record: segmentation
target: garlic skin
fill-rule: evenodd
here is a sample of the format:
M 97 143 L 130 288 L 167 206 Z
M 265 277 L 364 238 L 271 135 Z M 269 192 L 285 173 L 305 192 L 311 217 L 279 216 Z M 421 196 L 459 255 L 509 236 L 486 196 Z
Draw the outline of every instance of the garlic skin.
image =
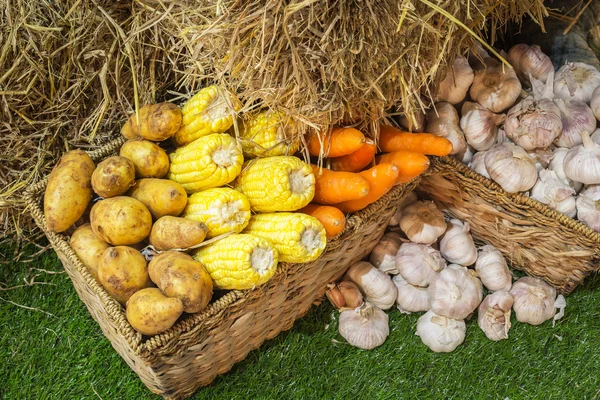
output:
M 510 193 L 522 192 L 531 189 L 537 180 L 537 172 L 534 159 L 529 156 L 521 147 L 505 142 L 494 145 L 486 154 L 484 160 L 485 166 L 490 178 L 500 185 L 506 191 Z
M 444 78 L 439 84 L 434 100 L 436 102 L 446 102 L 454 105 L 463 101 L 474 79 L 474 73 L 465 56 L 457 56 L 452 65 L 448 70 Z
M 401 127 L 409 131 L 414 133 L 423 132 L 425 128 L 425 113 L 419 110 L 418 110 L 409 115 L 404 114 L 398 118 L 398 122 Z
M 518 77 L 524 81 L 528 81 L 530 75 L 534 78 L 545 82 L 549 74 L 554 71 L 554 67 L 549 57 L 541 51 L 540 47 L 535 45 L 531 46 L 524 44 L 519 44 L 512 46 L 508 53 L 507 60 L 513 67 Z
M 435 352 L 452 352 L 464 341 L 466 333 L 466 323 L 462 320 L 457 320 L 438 315 L 436 315 L 431 309 L 417 320 L 417 334 L 425 345 Z
M 573 181 L 567 177 L 564 172 L 564 159 L 569 150 L 568 148 L 558 147 L 554 149 L 552 156 L 548 165 L 548 168 L 556 173 L 557 177 L 574 189 L 576 193 L 580 190 L 583 185 L 579 182 Z
M 342 311 L 340 314 L 338 330 L 342 337 L 351 345 L 365 350 L 369 350 L 378 347 L 384 343 L 389 334 L 389 318 L 387 314 L 370 303 L 366 302 L 362 306 L 355 309 Z
M 586 104 L 582 102 L 574 100 L 569 100 L 555 99 L 555 102 L 561 112 L 562 127 L 562 133 L 555 139 L 554 143 L 556 146 L 569 148 L 582 143 L 581 135 L 581 131 L 592 132 L 596 129 L 596 118 L 590 107 Z
M 554 93 L 556 97 L 565 100 L 574 100 L 583 102 L 589 104 L 591 100 L 594 89 L 600 86 L 600 72 L 594 66 L 579 62 L 567 63 L 558 69 L 554 78 Z
M 448 223 L 448 227 L 445 233 L 440 240 L 440 253 L 448 262 L 465 266 L 473 265 L 477 259 L 477 251 L 470 232 L 470 227 L 468 223 L 464 223 L 457 219 L 451 219 Z
M 398 296 L 396 302 L 398 310 L 402 313 L 407 314 L 414 312 L 423 312 L 429 310 L 429 298 L 428 289 L 423 287 L 414 286 L 408 283 L 401 275 L 397 275 L 392 280 L 396 286 L 398 291 Z
M 489 179 L 490 177 L 485 166 L 484 158 L 487 151 L 483 151 L 475 153 L 471 161 L 468 166 L 473 170 L 483 176 Z
M 540 202 L 548 205 L 552 208 L 572 218 L 576 216 L 576 209 L 575 190 L 570 186 L 559 178 L 555 172 L 551 170 L 543 170 L 539 172 L 539 178 L 531 191 L 530 197 Z
M 363 297 L 361 292 L 359 288 L 354 283 L 350 281 L 343 280 L 337 284 L 337 288 L 343 297 L 345 303 L 344 307 L 353 308 L 359 307 L 363 302 Z
M 462 107 L 461 112 L 462 116 L 460 120 L 460 128 L 463 130 L 467 143 L 476 150 L 481 151 L 487 150 L 492 147 L 495 143 L 499 127 L 504 121 L 507 115 L 503 114 L 495 114 L 479 104 L 472 102 L 465 102 Z
M 600 186 L 590 186 L 580 193 L 576 201 L 577 211 L 577 218 L 584 223 L 597 232 L 600 232 Z
M 413 192 L 411 192 L 407 195 L 406 195 L 399 205 L 397 210 L 390 220 L 387 226 L 398 226 L 404 210 L 406 206 L 412 204 L 418 200 L 417 195 Z
M 400 219 L 399 225 L 401 229 L 412 242 L 426 244 L 433 244 L 446 230 L 446 224 L 443 213 L 438 209 L 433 201 L 418 201 L 414 203 L 406 206 Z
M 344 276 L 343 280 L 348 280 L 356 284 L 363 294 L 366 301 L 383 310 L 391 308 L 395 303 L 397 296 L 397 290 L 390 277 L 386 274 L 382 272 L 366 261 L 359 261 L 349 268 Z
M 506 291 L 497 291 L 485 297 L 478 309 L 478 325 L 489 339 L 493 341 L 503 340 L 508 338 L 508 332 L 511 326 L 510 320 L 511 312 L 511 308 L 514 302 L 513 296 Z
M 453 151 L 449 154 L 462 156 L 466 150 L 466 141 L 463 133 L 459 125 L 459 117 L 456 109 L 451 104 L 444 102 L 435 104 L 433 109 L 429 110 L 426 117 L 427 121 L 426 132 L 445 138 L 451 142 L 453 146 Z
M 396 257 L 396 265 L 400 275 L 410 284 L 416 286 L 425 287 L 429 285 L 431 281 L 437 278 L 437 274 L 446 267 L 446 262 L 442 257 L 440 252 L 426 245 L 414 243 L 403 243 Z
M 545 321 L 550 319 L 555 315 L 556 311 L 554 306 L 556 295 L 556 290 L 541 279 L 527 276 L 520 279 L 514 283 L 510 291 L 514 299 L 513 308 L 518 321 L 534 325 L 539 325 Z
M 512 277 L 506 261 L 501 252 L 492 245 L 485 245 L 480 249 L 475 267 L 480 279 L 485 287 L 491 291 L 509 291 L 512 286 Z
M 594 143 L 587 132 L 581 132 L 582 140 L 582 144 L 574 147 L 569 150 L 566 155 L 563 162 L 563 167 L 566 177 L 574 181 L 586 184 L 600 184 L 600 144 Z
M 481 281 L 475 276 L 476 272 L 465 267 L 455 264 L 451 264 L 439 273 L 436 279 L 432 281 L 428 288 L 429 292 L 431 310 L 437 314 L 450 318 L 461 320 L 467 318 L 479 305 L 483 298 L 483 289 Z
M 470 88 L 470 97 L 484 107 L 495 113 L 500 113 L 513 105 L 520 95 L 522 88 L 521 84 L 513 69 L 500 65 L 495 59 L 487 58 L 485 61 L 485 67 L 475 71 L 474 81 Z
M 393 275 L 398 274 L 398 272 L 395 261 L 397 253 L 402 243 L 402 240 L 399 234 L 394 232 L 387 232 L 380 240 L 371 253 L 369 259 L 370 263 L 384 273 Z
M 592 97 L 590 101 L 590 107 L 596 119 L 600 120 L 600 86 L 599 86 L 592 92 Z
M 465 151 L 462 155 L 462 156 L 458 158 L 460 162 L 466 165 L 471 161 L 475 151 L 471 146 L 467 144 Z

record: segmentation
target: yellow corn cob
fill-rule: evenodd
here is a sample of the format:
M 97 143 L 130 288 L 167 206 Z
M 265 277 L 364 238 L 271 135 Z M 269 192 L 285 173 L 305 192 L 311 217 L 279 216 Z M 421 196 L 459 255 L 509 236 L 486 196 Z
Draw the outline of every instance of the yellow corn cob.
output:
M 314 198 L 315 184 L 315 178 L 312 172 L 312 168 L 297 157 L 289 156 L 277 156 L 257 159 L 245 163 L 241 173 L 234 184 L 236 189 L 244 193 L 250 202 L 252 211 L 259 212 L 288 211 L 295 211 L 307 205 Z
M 187 205 L 183 213 L 185 218 L 204 223 L 208 226 L 207 238 L 211 238 L 226 233 L 232 232 L 237 233 L 241 232 L 247 225 L 251 215 L 250 210 L 250 205 L 248 199 L 241 192 L 228 188 L 215 188 L 192 194 L 188 199 Z
M 244 154 L 247 158 L 292 155 L 298 150 L 299 144 L 299 138 L 297 132 L 297 127 L 291 118 L 286 118 L 284 114 L 280 112 L 268 111 L 262 111 L 240 125 L 240 137 Z
M 171 161 L 168 178 L 181 184 L 188 193 L 196 192 L 230 183 L 241 172 L 243 161 L 243 155 L 239 144 L 236 139 L 226 134 L 212 134 L 198 139 L 191 143 L 178 149 L 169 155 Z
M 202 263 L 210 274 L 216 288 L 221 289 L 249 289 L 264 283 L 275 273 L 278 261 L 278 252 L 268 240 L 250 234 L 233 234 L 200 249 L 195 253 L 194 258 Z
M 257 214 L 252 216 L 248 225 L 243 232 L 264 238 L 272 242 L 279 253 L 279 260 L 283 262 L 289 262 L 300 263 L 313 261 L 319 257 L 325 249 L 326 243 L 326 233 L 324 228 L 320 221 L 313 217 L 302 213 L 267 213 L 265 214 Z
M 190 143 L 196 139 L 214 133 L 224 133 L 232 126 L 235 113 L 241 108 L 241 104 L 237 97 L 226 90 L 217 85 L 213 85 L 202 89 L 186 102 L 182 109 L 183 118 L 181 126 L 174 136 L 175 143 L 180 146 Z

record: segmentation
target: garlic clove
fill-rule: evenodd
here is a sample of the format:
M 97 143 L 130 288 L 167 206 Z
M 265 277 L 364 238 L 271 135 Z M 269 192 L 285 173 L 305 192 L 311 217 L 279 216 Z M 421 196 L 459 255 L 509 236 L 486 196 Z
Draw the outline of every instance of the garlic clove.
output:
M 568 148 L 559 147 L 554 149 L 552 156 L 548 165 L 548 168 L 556 173 L 557 177 L 574 189 L 576 193 L 581 189 L 582 185 L 580 182 L 575 182 L 565 176 L 564 169 L 564 159 L 569 150 Z
M 396 266 L 401 276 L 410 284 L 416 286 L 425 287 L 429 285 L 432 280 L 436 279 L 438 272 L 446 268 L 446 263 L 439 252 L 427 245 L 414 243 L 404 243 L 400 248 L 396 257 Z
M 457 104 L 463 101 L 473 81 L 474 75 L 473 71 L 469 64 L 467 59 L 463 56 L 457 56 L 452 65 L 448 70 L 444 78 L 440 83 L 434 97 L 436 102 L 446 102 L 452 104 Z
M 535 162 L 521 147 L 505 142 L 494 145 L 486 154 L 484 160 L 486 169 L 491 179 L 497 183 L 506 191 L 510 193 L 522 192 L 531 189 L 537 180 L 537 171 L 535 166 Z
M 519 44 L 512 46 L 508 53 L 507 60 L 513 67 L 518 77 L 523 81 L 528 81 L 530 75 L 536 79 L 546 82 L 549 74 L 554 71 L 554 67 L 549 57 L 540 50 L 539 46 L 531 46 L 524 44 Z
M 517 320 L 523 323 L 527 323 L 533 325 L 539 325 L 553 317 L 557 311 L 554 306 L 556 295 L 556 290 L 541 279 L 527 276 L 520 279 L 513 284 L 510 293 L 514 299 L 513 307 Z
M 443 214 L 432 201 L 418 201 L 405 207 L 399 223 L 401 230 L 404 232 L 408 239 L 416 243 L 430 244 L 436 241 L 446 230 L 446 223 Z
M 477 103 L 469 102 L 465 102 L 462 107 L 461 113 L 460 126 L 464 133 L 467 143 L 476 150 L 480 151 L 487 150 L 495 144 L 498 128 L 504 121 L 506 114 L 495 114 Z
M 600 145 L 596 143 L 590 138 L 589 133 L 585 131 L 581 133 L 582 140 L 582 144 L 575 146 L 568 151 L 563 162 L 563 167 L 566 177 L 574 181 L 586 184 L 600 184 Z
M 481 303 L 483 296 L 483 290 L 481 281 L 475 276 L 476 272 L 456 264 L 451 264 L 439 273 L 437 277 L 430 284 L 428 289 L 430 301 L 431 310 L 437 314 L 450 318 L 461 320 L 467 318 L 477 307 Z
M 416 202 L 418 199 L 417 195 L 413 192 L 411 192 L 405 196 L 405 197 L 400 203 L 396 212 L 390 220 L 388 226 L 398 226 L 403 213 L 405 207 Z
M 479 174 L 489 179 L 490 177 L 486 169 L 484 159 L 485 155 L 488 151 L 482 151 L 475 153 L 471 161 L 468 166 L 473 170 Z
M 600 85 L 593 90 L 592 97 L 590 101 L 590 107 L 593 113 L 597 120 L 600 120 Z
M 365 261 L 359 261 L 351 266 L 347 271 L 343 279 L 352 281 L 361 291 L 364 294 L 365 300 L 371 303 L 377 307 L 386 310 L 392 307 L 395 303 L 397 296 L 397 290 L 390 277 L 386 274 L 376 268 L 371 264 Z
M 398 272 L 395 261 L 399 249 L 402 243 L 402 240 L 399 234 L 394 232 L 387 232 L 380 240 L 371 253 L 369 260 L 374 267 L 385 273 L 394 275 L 399 273 Z
M 459 125 L 459 117 L 455 108 L 450 104 L 445 102 L 435 103 L 435 107 L 427 112 L 427 121 L 426 132 L 445 138 L 451 142 L 453 147 L 452 155 L 457 155 L 462 156 L 466 150 L 467 144 L 463 133 Z
M 343 297 L 345 303 L 344 307 L 351 308 L 353 309 L 360 306 L 363 302 L 363 298 L 359 288 L 351 281 L 343 280 L 337 284 L 337 288 Z
M 462 320 L 457 320 L 438 315 L 431 310 L 419 318 L 417 322 L 417 334 L 425 345 L 435 352 L 452 352 L 464 341 L 466 333 L 466 323 Z
M 600 86 L 600 72 L 594 66 L 579 62 L 567 63 L 558 69 L 554 78 L 554 93 L 556 97 L 565 100 L 574 100 L 583 102 L 589 104 L 592 98 L 593 93 L 596 88 Z
M 514 300 L 512 295 L 506 291 L 498 291 L 489 295 L 483 300 L 478 309 L 478 325 L 490 340 L 497 341 L 508 338 L 508 332 L 511 326 L 510 320 L 511 310 Z
M 462 163 L 466 165 L 471 162 L 473 156 L 476 150 L 471 147 L 471 146 L 467 144 L 466 148 L 463 154 L 462 155 L 458 155 L 456 156 L 458 160 Z
M 485 287 L 491 291 L 509 291 L 512 285 L 512 274 L 511 274 L 506 261 L 501 252 L 493 246 L 489 245 L 485 245 L 480 249 L 475 267 L 480 279 Z
M 596 118 L 591 108 L 586 104 L 582 102 L 574 100 L 569 100 L 555 99 L 556 104 L 560 110 L 562 123 L 562 133 L 555 139 L 554 143 L 556 146 L 569 148 L 582 143 L 581 135 L 581 131 L 592 132 L 596 129 Z
M 440 240 L 440 253 L 445 259 L 451 263 L 459 264 L 465 266 L 473 265 L 477 259 L 477 251 L 473 239 L 469 232 L 470 228 L 469 224 L 456 219 L 453 219 L 448 222 L 448 227 L 445 233 Z
M 397 275 L 392 279 L 398 290 L 398 296 L 396 301 L 397 307 L 401 313 L 408 314 L 414 312 L 421 312 L 429 310 L 429 298 L 428 289 L 424 287 L 414 286 L 408 283 L 401 275 Z
M 552 208 L 572 218 L 576 216 L 576 209 L 575 190 L 570 186 L 559 178 L 553 170 L 541 170 L 539 173 L 539 178 L 531 191 L 530 197 L 540 202 L 548 205 Z
M 595 231 L 600 232 L 600 186 L 596 185 L 594 186 L 590 186 L 580 193 L 576 201 L 577 213 L 577 218 Z
M 332 283 L 327 286 L 328 288 L 326 292 L 325 291 L 326 296 L 332 305 L 338 310 L 342 308 L 346 305 L 344 296 L 335 283 Z
M 487 109 L 495 113 L 501 112 L 513 105 L 521 93 L 522 88 L 520 82 L 513 69 L 500 65 L 496 60 L 488 58 L 484 60 L 486 65 L 475 72 L 473 83 L 470 88 L 470 94 L 471 98 Z
M 362 349 L 369 350 L 378 347 L 384 343 L 389 334 L 389 318 L 387 314 L 372 304 L 365 302 L 363 305 L 355 309 L 342 311 L 340 314 L 338 330 L 342 337 L 351 345 Z

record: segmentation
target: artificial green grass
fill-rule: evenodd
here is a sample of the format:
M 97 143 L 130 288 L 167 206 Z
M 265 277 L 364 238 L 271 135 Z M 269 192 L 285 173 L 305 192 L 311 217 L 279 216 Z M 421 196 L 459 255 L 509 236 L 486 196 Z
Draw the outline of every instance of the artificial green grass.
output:
M 389 312 L 391 334 L 384 345 L 372 351 L 363 351 L 347 345 L 337 331 L 337 314 L 326 301 L 297 322 L 291 330 L 266 343 L 233 368 L 231 372 L 218 378 L 208 387 L 200 389 L 191 399 L 397 399 L 401 398 L 512 399 L 600 399 L 600 290 L 597 277 L 567 298 L 566 316 L 553 327 L 550 321 L 537 327 L 518 323 L 514 317 L 509 339 L 497 343 L 487 340 L 474 319 L 467 323 L 466 342 L 451 354 L 437 354 L 429 351 L 415 334 L 418 315 L 402 315 L 395 309 Z M 52 285 L 34 285 L 0 292 L 0 399 L 161 399 L 150 393 L 113 349 L 78 297 L 67 274 L 42 274 L 35 279 Z M 7 263 L 0 266 L 0 282 L 9 286 L 19 285 L 39 272 L 30 268 L 63 271 L 54 252 L 46 252 L 34 263 L 11 262 L 13 248 L 0 247 L 0 258 Z M 45 311 L 28 310 L 14 305 L 8 301 Z

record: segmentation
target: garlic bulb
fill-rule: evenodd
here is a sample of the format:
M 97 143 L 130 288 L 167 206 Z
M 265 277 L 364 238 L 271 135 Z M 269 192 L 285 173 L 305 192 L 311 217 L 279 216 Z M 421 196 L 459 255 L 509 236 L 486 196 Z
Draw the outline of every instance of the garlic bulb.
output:
M 480 249 L 475 267 L 480 279 L 485 287 L 491 291 L 509 291 L 512 285 L 512 277 L 505 259 L 500 251 L 491 245 L 485 245 Z
M 562 133 L 555 139 L 554 143 L 556 146 L 569 148 L 582 143 L 581 134 L 582 131 L 593 132 L 596 128 L 596 119 L 592 110 L 588 105 L 582 102 L 574 100 L 568 100 L 554 99 L 561 112 L 562 126 Z
M 487 151 L 483 151 L 475 153 L 471 161 L 468 166 L 473 170 L 483 176 L 489 179 L 490 177 L 485 166 L 484 158 Z
M 600 184 L 600 144 L 594 143 L 586 131 L 581 133 L 583 143 L 572 148 L 568 151 L 564 159 L 563 166 L 566 177 L 574 181 L 586 184 Z
M 599 86 L 595 89 L 594 89 L 590 103 L 590 107 L 596 119 L 600 120 L 600 86 Z
M 393 215 L 388 224 L 388 226 L 398 226 L 405 207 L 417 201 L 418 198 L 414 191 L 406 195 L 402 201 L 401 201 L 395 214 Z
M 342 337 L 351 345 L 362 349 L 369 350 L 382 345 L 385 341 L 389 334 L 389 318 L 387 314 L 370 303 L 366 302 L 362 306 L 352 310 L 345 310 L 340 313 L 338 330 Z
M 398 122 L 400 126 L 404 128 L 410 132 L 423 132 L 425 128 L 425 113 L 419 110 L 417 110 L 410 115 L 404 114 L 398 118 Z
M 592 133 L 591 138 L 594 143 L 600 144 L 600 128 L 598 129 L 597 129 Z
M 411 241 L 417 243 L 430 244 L 435 242 L 446 230 L 446 223 L 443 214 L 432 201 L 418 201 L 405 207 L 404 211 L 399 224 L 401 229 Z
M 497 341 L 508 338 L 508 332 L 511 326 L 510 320 L 511 310 L 514 300 L 512 295 L 506 291 L 497 291 L 485 297 L 478 309 L 478 325 L 490 340 Z
M 372 251 L 369 259 L 370 263 L 381 271 L 385 273 L 394 275 L 398 273 L 395 262 L 396 255 L 402 243 L 402 240 L 399 234 L 394 232 L 387 232 L 380 240 Z
M 548 168 L 555 172 L 558 178 L 573 188 L 577 192 L 581 189 L 582 185 L 580 182 L 575 182 L 568 178 L 566 176 L 564 172 L 564 159 L 569 150 L 568 148 L 559 147 L 554 149 L 553 154 L 549 163 Z
M 506 191 L 512 193 L 526 191 L 533 187 L 537 179 L 537 173 L 534 159 L 529 156 L 521 147 L 505 142 L 494 145 L 486 154 L 484 160 L 485 166 L 490 178 L 500 185 Z
M 461 112 L 462 116 L 460 120 L 460 127 L 463 131 L 468 144 L 478 151 L 487 150 L 495 143 L 499 127 L 504 121 L 507 115 L 503 114 L 495 114 L 477 103 L 471 102 L 465 102 L 462 107 Z
M 451 352 L 464 341 L 466 332 L 466 323 L 462 320 L 457 320 L 438 315 L 436 315 L 431 309 L 417 320 L 417 334 L 425 345 L 435 352 Z
M 470 97 L 486 108 L 495 113 L 501 112 L 513 105 L 520 95 L 522 88 L 520 82 L 513 69 L 500 65 L 495 59 L 487 58 L 485 61 L 485 68 L 476 71 L 473 83 L 470 89 Z
M 481 281 L 476 276 L 476 272 L 465 267 L 455 264 L 451 264 L 439 273 L 436 279 L 431 282 L 428 289 L 429 293 L 431 310 L 440 315 L 455 319 L 464 319 L 470 315 L 477 307 L 481 303 L 483 296 L 483 289 Z
M 600 232 L 600 186 L 590 186 L 582 192 L 579 195 L 576 202 L 577 210 L 577 218 L 595 231 Z
M 446 266 L 446 262 L 441 256 L 440 252 L 426 245 L 414 243 L 403 243 L 396 257 L 396 265 L 401 276 L 409 283 L 416 286 L 426 287 L 436 278 L 439 271 L 443 270 Z
M 363 302 L 362 294 L 357 286 L 353 282 L 344 280 L 336 284 L 329 284 L 326 293 L 326 295 L 331 303 L 336 309 L 351 308 L 353 309 L 360 306 Z
M 541 279 L 527 276 L 520 279 L 513 284 L 510 293 L 514 299 L 513 308 L 515 312 L 517 320 L 523 323 L 528 323 L 532 325 L 539 325 L 545 321 L 550 319 L 554 316 L 556 311 L 554 306 L 556 295 L 556 290 Z
M 541 51 L 538 45 L 531 46 L 524 44 L 517 44 L 509 49 L 507 60 L 513 67 L 518 77 L 524 81 L 528 81 L 530 75 L 534 78 L 545 82 L 549 74 L 554 71 L 554 67 L 549 57 Z
M 548 205 L 552 208 L 572 218 L 576 216 L 576 211 L 575 190 L 557 176 L 555 172 L 551 170 L 543 170 L 539 172 L 539 178 L 531 191 L 530 197 L 536 200 Z
M 600 85 L 600 73 L 595 67 L 579 62 L 567 63 L 558 69 L 554 78 L 554 93 L 556 97 L 565 100 L 571 99 L 583 102 L 589 104 L 592 98 L 593 91 Z
M 477 251 L 470 232 L 470 227 L 468 223 L 464 223 L 457 219 L 451 219 L 448 224 L 448 227 L 445 233 L 440 240 L 440 253 L 445 259 L 451 263 L 459 264 L 464 266 L 468 266 L 475 263 L 477 259 Z
M 392 279 L 398 290 L 398 296 L 396 301 L 397 307 L 401 313 L 421 312 L 429 310 L 429 298 L 428 289 L 423 287 L 414 286 L 408 283 L 401 275 L 397 275 Z
M 349 268 L 344 276 L 343 280 L 349 280 L 356 284 L 361 291 L 365 296 L 365 300 L 371 303 L 382 310 L 387 310 L 393 306 L 397 297 L 397 290 L 390 277 L 386 274 L 382 272 L 366 261 L 359 261 Z
M 467 60 L 464 56 L 457 56 L 452 65 L 448 70 L 444 78 L 440 83 L 434 98 L 436 102 L 447 102 L 451 104 L 456 104 L 463 101 L 474 79 L 474 73 Z
M 428 111 L 427 116 L 427 121 L 426 132 L 445 138 L 451 142 L 453 146 L 452 155 L 457 154 L 462 155 L 466 150 L 466 141 L 463 133 L 459 125 L 459 117 L 455 107 L 446 102 L 436 103 L 434 108 Z

